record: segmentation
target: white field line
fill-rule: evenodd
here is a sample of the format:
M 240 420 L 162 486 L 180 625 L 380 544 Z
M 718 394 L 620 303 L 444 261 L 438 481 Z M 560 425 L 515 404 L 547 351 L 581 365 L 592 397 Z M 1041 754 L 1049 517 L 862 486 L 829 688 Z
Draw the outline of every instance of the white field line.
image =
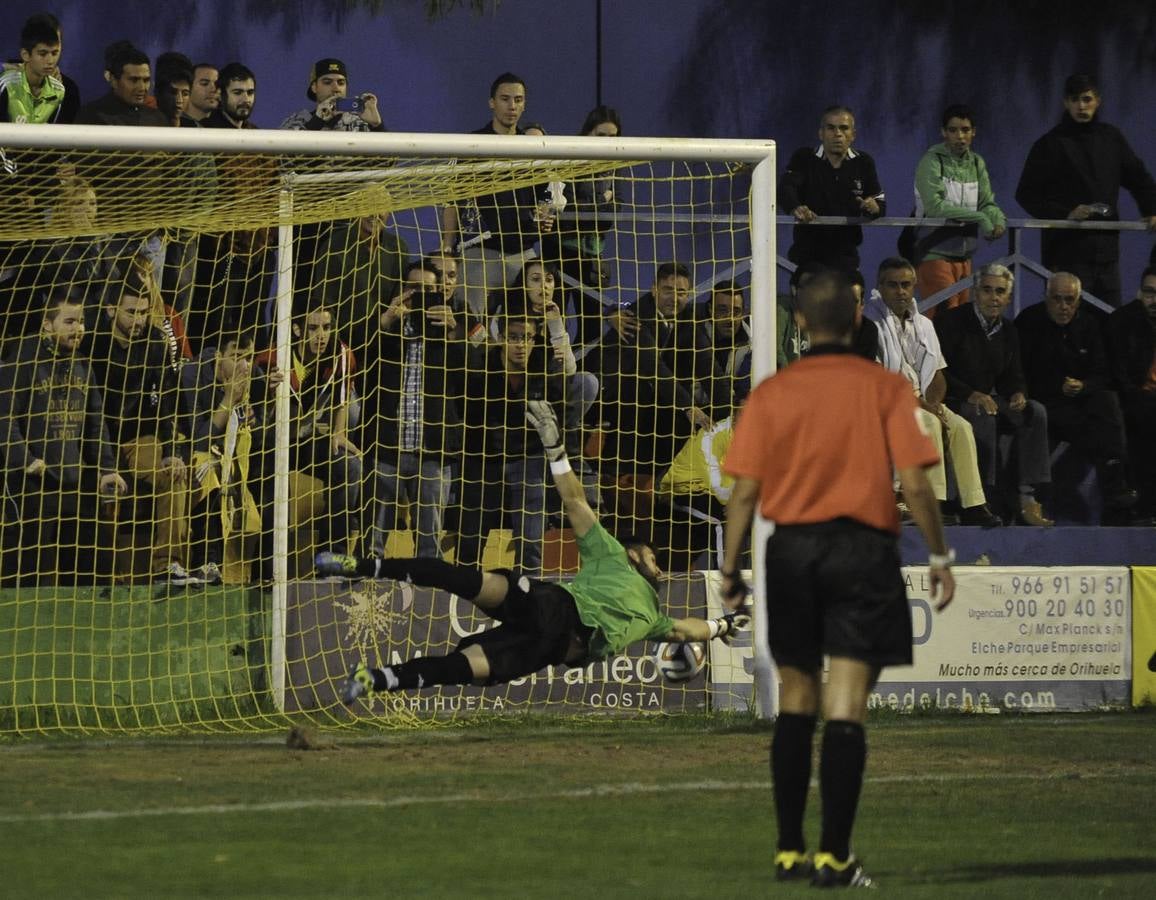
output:
M 366 809 L 389 809 L 410 806 L 479 803 L 516 803 L 674 793 L 763 791 L 771 788 L 771 781 L 706 781 L 659 784 L 627 783 L 605 784 L 552 792 L 517 794 L 488 794 L 481 792 L 395 796 L 390 798 L 323 798 L 244 804 L 222 804 L 113 810 L 68 811 L 46 813 L 0 814 L 0 824 L 11 824 L 66 821 L 75 822 L 205 815 L 256 814 L 313 810 Z M 1152 775 L 1152 767 L 1137 767 L 1107 773 L 1087 774 L 996 773 L 924 774 L 866 777 L 866 784 L 901 784 L 1003 781 L 1070 781 L 1111 780 Z

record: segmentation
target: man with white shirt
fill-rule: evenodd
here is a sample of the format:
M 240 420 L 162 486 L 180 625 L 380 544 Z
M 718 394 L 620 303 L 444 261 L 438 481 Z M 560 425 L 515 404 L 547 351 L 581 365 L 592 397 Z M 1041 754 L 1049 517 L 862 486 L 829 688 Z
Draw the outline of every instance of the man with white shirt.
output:
M 908 378 L 920 402 L 921 425 L 935 444 L 941 461 L 927 471 L 936 497 L 942 503 L 946 500 L 947 488 L 943 462 L 945 442 L 959 493 L 961 510 L 960 524 L 991 528 L 1002 525 L 1002 521 L 987 507 L 978 465 L 977 447 L 971 424 L 943 404 L 947 386 L 943 370 L 947 367 L 932 321 L 919 313 L 914 300 L 916 277 L 914 266 L 903 257 L 890 257 L 879 265 L 877 285 L 867 304 L 867 314 L 878 326 L 880 360 L 885 367 Z

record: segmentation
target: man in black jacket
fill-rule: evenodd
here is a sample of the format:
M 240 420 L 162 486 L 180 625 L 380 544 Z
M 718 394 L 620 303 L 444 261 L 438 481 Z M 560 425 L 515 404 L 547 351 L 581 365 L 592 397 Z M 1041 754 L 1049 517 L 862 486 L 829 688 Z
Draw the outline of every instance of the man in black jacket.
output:
M 123 494 L 128 487 L 118 472 L 104 419 L 102 396 L 92 380 L 88 362 L 78 353 L 85 333 L 83 303 L 69 292 L 51 295 L 42 320 L 40 334 L 26 338 L 20 345 L 13 360 L 0 367 L 0 440 L 9 484 L 20 503 L 24 558 L 20 561 L 24 578 L 31 583 L 76 584 L 91 580 L 95 572 L 94 545 L 96 498 Z
M 1137 501 L 1136 491 L 1130 486 L 1127 469 L 1128 452 L 1122 412 L 1117 394 L 1112 388 L 1100 325 L 1094 317 L 1080 308 L 1081 281 L 1071 273 L 1058 272 L 1048 280 L 1044 302 L 1026 308 L 1015 321 L 1021 344 L 1024 371 L 1028 390 L 1047 407 L 1049 431 L 1053 440 L 1066 440 L 1096 463 L 1104 508 L 1104 524 L 1123 524 L 1132 520 L 1126 513 Z
M 1015 325 L 1002 316 L 1012 297 L 1013 273 L 1001 264 L 989 264 L 977 272 L 973 303 L 940 312 L 934 323 L 947 364 L 945 375 L 947 384 L 946 404 L 971 423 L 977 446 L 979 467 L 986 496 L 995 497 L 998 465 L 998 435 L 1008 433 L 1015 435 L 1018 469 L 1019 520 L 1031 526 L 1047 526 L 1055 524 L 1044 515 L 1034 489 L 1050 480 L 1050 461 L 1047 411 L 1041 402 L 1028 398 Z
M 1141 494 L 1140 516 L 1156 515 L 1156 265 L 1144 269 L 1136 299 L 1112 313 L 1107 322 L 1107 339 L 1110 364 L 1114 385 L 1118 391 L 1124 415 L 1134 474 Z
M 161 111 L 147 105 L 152 76 L 148 56 L 128 42 L 120 41 L 106 48 L 106 62 L 110 91 L 103 97 L 80 107 L 75 120 L 76 124 L 145 126 L 158 126 L 167 127 L 171 124 Z
M 392 531 L 399 504 L 409 503 L 418 556 L 441 558 L 441 532 L 452 483 L 451 466 L 462 449 L 460 405 L 465 374 L 464 341 L 457 337 L 454 309 L 444 302 L 438 270 L 428 262 L 416 261 L 406 267 L 402 289 L 379 317 L 380 330 L 369 348 L 363 382 L 363 410 L 360 447 L 372 466 L 375 494 L 375 512 L 370 544 L 372 555 L 383 556 L 387 531 Z
M 150 572 L 180 583 L 189 579 L 184 567 L 188 525 L 187 518 L 188 494 L 185 463 L 176 439 L 178 374 L 168 359 L 166 334 L 150 323 L 151 300 L 146 286 L 133 269 L 126 281 L 114 284 L 93 338 L 91 357 L 94 380 L 102 394 L 104 415 L 113 446 L 125 473 L 132 478 L 136 495 L 151 495 L 154 526 Z
M 1074 74 L 1066 80 L 1064 90 L 1065 113 L 1060 123 L 1034 143 L 1025 162 L 1015 198 L 1031 216 L 1042 219 L 1099 220 L 1119 220 L 1118 201 L 1121 186 L 1130 191 L 1150 229 L 1156 229 L 1156 182 L 1118 129 L 1096 118 L 1102 100 L 1097 82 L 1090 74 Z M 1047 269 L 1068 271 L 1080 279 L 1084 289 L 1112 306 L 1120 306 L 1121 296 L 1118 266 L 1119 238 L 1117 231 L 1065 230 L 1052 229 L 1041 233 L 1042 260 Z
M 788 258 L 797 264 L 817 261 L 837 270 L 849 273 L 859 269 L 858 247 L 862 242 L 862 228 L 857 225 L 831 226 L 809 226 L 817 216 L 879 217 L 886 214 L 886 202 L 873 159 L 851 146 L 856 136 L 854 114 L 846 106 L 832 106 L 824 110 L 820 123 L 819 136 L 821 143 L 818 149 L 806 147 L 796 150 L 779 182 L 778 193 L 779 207 L 795 216 L 794 242 L 788 252 Z
M 665 263 L 658 267 L 651 291 L 641 296 L 633 307 L 616 312 L 610 319 L 612 328 L 604 337 L 601 346 L 590 354 L 587 369 L 595 371 L 602 386 L 602 416 L 610 422 L 601 457 L 623 473 L 650 474 L 668 467 L 678 449 L 694 428 L 711 426 L 712 391 L 722 389 L 725 381 L 715 363 L 713 350 L 692 314 L 690 272 L 683 264 Z

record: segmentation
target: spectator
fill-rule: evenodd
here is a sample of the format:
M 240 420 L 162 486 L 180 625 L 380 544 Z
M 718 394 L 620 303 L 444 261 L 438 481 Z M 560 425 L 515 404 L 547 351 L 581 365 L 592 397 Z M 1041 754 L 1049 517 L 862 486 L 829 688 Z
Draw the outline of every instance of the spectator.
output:
M 379 317 L 379 330 L 368 354 L 363 383 L 363 413 L 360 444 L 372 466 L 375 491 L 374 520 L 370 543 L 371 553 L 381 557 L 401 504 L 409 503 L 418 556 L 440 558 L 443 522 L 451 485 L 451 465 L 462 450 L 461 402 L 465 372 L 464 344 L 451 336 L 457 324 L 451 307 L 445 303 L 439 280 L 441 274 L 428 263 L 419 261 L 407 265 L 404 287 Z
M 356 98 L 360 107 L 357 112 L 339 109 L 339 101 L 347 96 L 348 85 L 346 65 L 340 59 L 326 58 L 317 61 L 311 69 L 306 96 L 317 105 L 312 108 L 307 108 L 291 115 L 282 122 L 280 128 L 292 130 L 330 130 L 350 132 L 384 132 L 385 128 L 378 107 L 378 99 L 375 94 L 367 92 L 361 94 Z
M 53 15 L 41 14 L 28 18 L 21 29 L 20 50 L 21 66 L 0 73 L 0 122 L 38 124 L 71 122 L 78 105 L 69 95 L 67 88 L 59 73 L 59 61 L 61 53 L 61 39 L 58 23 Z
M 441 249 L 446 252 L 463 254 L 463 287 L 467 308 L 476 316 L 485 316 L 489 295 L 515 277 L 523 262 L 534 256 L 534 245 L 554 228 L 555 216 L 545 191 L 548 185 L 526 187 L 477 198 L 473 205 L 448 205 L 443 209 L 441 227 Z M 524 134 L 518 123 L 525 109 L 526 97 L 525 83 L 519 76 L 507 72 L 498 76 L 491 85 L 489 103 L 492 120 L 472 133 L 505 135 Z M 459 242 L 466 230 L 475 231 L 475 236 Z
M 190 575 L 184 567 L 188 529 L 186 467 L 177 441 L 177 369 L 171 364 L 168 336 L 152 324 L 152 301 L 148 284 L 141 276 L 139 267 L 132 267 L 125 281 L 111 285 L 102 317 L 94 335 L 92 350 L 93 379 L 103 398 L 103 415 L 123 472 L 132 479 L 133 494 L 152 499 L 151 516 L 154 526 L 150 558 L 150 573 L 179 585 L 189 583 Z
M 959 496 L 961 524 L 988 528 L 1002 525 L 1002 521 L 988 508 L 978 468 L 976 441 L 970 423 L 942 403 L 947 391 L 944 370 L 947 366 L 932 322 L 918 312 L 914 297 L 915 269 L 905 258 L 887 258 L 879 265 L 877 285 L 865 307 L 878 328 L 881 360 L 884 367 L 905 376 L 912 385 L 920 406 L 919 415 L 923 430 L 932 440 L 940 460 L 927 470 L 935 495 L 942 507 L 948 497 L 943 448 L 946 442 Z
M 724 382 L 718 397 L 729 400 L 733 407 L 749 393 L 751 384 L 751 335 L 744 288 L 735 280 L 718 282 L 712 289 L 709 305 L 709 317 L 701 325 L 705 344 L 710 347 L 714 357 L 714 367 Z
M 585 417 L 598 396 L 598 378 L 590 372 L 579 371 L 562 312 L 565 302 L 557 288 L 558 279 L 557 270 L 540 260 L 529 260 L 525 264 L 509 290 L 509 308 L 523 310 L 535 319 L 535 339 L 527 366 L 529 372 L 542 375 L 562 374 L 565 387 L 565 412 L 563 424 L 568 455 L 578 460 L 582 454 L 582 430 Z M 500 295 L 495 301 L 497 315 L 493 321 L 496 329 L 507 305 Z M 500 334 L 493 335 L 501 343 Z
M 149 91 L 152 79 L 148 56 L 127 41 L 115 42 L 106 49 L 106 61 L 110 90 L 105 96 L 81 107 L 76 116 L 76 124 L 146 126 L 169 126 L 170 122 L 163 112 L 148 106 Z
M 187 115 L 193 77 L 191 62 L 181 53 L 167 53 L 158 57 L 155 93 L 158 109 L 167 116 L 171 125 L 175 127 L 198 127 L 198 122 Z
M 258 536 L 263 526 L 259 503 L 262 478 L 266 470 L 265 456 L 274 449 L 273 415 L 266 398 L 285 377 L 274 369 L 265 380 L 254 365 L 254 342 L 251 333 L 224 335 L 219 348 L 208 347 L 182 372 L 187 410 L 191 410 L 193 490 L 193 544 L 190 555 L 196 576 L 207 583 L 221 582 L 223 565 L 235 556 L 229 550 L 238 538 L 241 548 L 240 561 L 244 564 L 246 539 Z M 291 531 L 299 524 L 290 516 Z
M 466 444 L 471 451 L 463 459 L 462 509 L 457 561 L 463 565 L 475 565 L 480 561 L 483 544 L 490 528 L 502 526 L 508 519 L 513 535 L 516 567 L 532 577 L 542 573 L 542 546 L 546 517 L 546 471 L 544 449 L 535 429 L 526 421 L 526 401 L 545 400 L 557 407 L 562 398 L 562 385 L 557 375 L 532 371 L 529 366 L 541 319 L 529 310 L 511 305 L 497 316 L 500 346 L 475 348 L 469 366 L 471 377 L 467 379 L 465 400 Z
M 1064 84 L 1064 114 L 1059 124 L 1035 142 L 1027 156 L 1016 193 L 1016 200 L 1033 218 L 1112 221 L 1119 220 L 1118 200 L 1121 186 L 1130 191 L 1150 229 L 1156 229 L 1156 183 L 1119 129 L 1098 119 L 1101 97 L 1098 81 L 1089 74 L 1074 74 Z M 1120 306 L 1121 297 L 1118 267 L 1119 232 L 1107 231 L 1049 229 L 1041 233 L 1042 262 L 1047 269 L 1068 271 L 1080 280 L 1083 288 L 1111 306 Z
M 641 296 L 633 309 L 625 309 L 611 317 L 612 330 L 587 358 L 601 385 L 605 431 L 602 458 L 623 473 L 652 477 L 655 469 L 665 470 L 693 428 L 710 428 L 713 422 L 709 411 L 716 398 L 711 394 L 721 386 L 711 351 L 690 312 L 690 271 L 679 263 L 664 263 L 658 267 L 651 291 Z
M 612 172 L 590 176 L 573 182 L 567 192 L 573 202 L 571 209 L 576 216 L 593 215 L 607 218 L 578 219 L 560 231 L 562 269 L 565 274 L 595 291 L 609 285 L 611 274 L 603 260 L 607 234 L 613 227 L 613 218 L 617 205 L 615 178 Z M 623 134 L 621 119 L 617 110 L 607 106 L 598 106 L 588 113 L 579 133 L 583 136 L 616 138 Z M 601 303 L 583 293 L 579 296 L 583 300 L 582 318 L 601 327 Z
M 354 382 L 355 362 L 352 351 L 337 336 L 337 327 L 332 310 L 316 302 L 297 318 L 292 327 L 294 340 L 288 377 L 291 395 L 290 469 L 301 477 L 295 478 L 299 490 L 291 491 L 291 500 L 299 509 L 290 517 L 299 522 L 308 521 L 314 503 L 299 494 L 324 492 L 326 514 L 320 540 L 324 546 L 344 547 L 357 527 L 356 517 L 360 507 L 362 472 L 361 451 L 350 438 L 352 408 L 355 402 Z M 276 350 L 269 350 L 257 357 L 256 364 L 268 372 L 275 368 Z
M 401 237 L 386 227 L 386 215 L 374 214 L 351 220 L 336 220 L 320 231 L 314 241 L 304 241 L 299 254 L 298 283 L 308 286 L 309 294 L 320 297 L 344 329 L 345 339 L 359 359 L 365 356 L 379 329 L 378 318 L 400 288 L 407 259 L 407 247 Z
M 1048 279 L 1044 302 L 1026 308 L 1016 319 L 1028 391 L 1047 407 L 1049 434 L 1054 441 L 1067 441 L 1096 463 L 1104 507 L 1101 524 L 1130 524 L 1132 516 L 1128 513 L 1139 497 L 1130 484 L 1127 464 L 1128 454 L 1123 415 L 1117 394 L 1113 390 L 1099 321 L 1081 309 L 1081 280 L 1072 273 L 1057 272 Z
M 256 129 L 250 118 L 255 104 L 255 74 L 242 63 L 230 62 L 221 70 L 218 79 L 218 105 L 201 123 L 204 127 L 221 128 Z
M 949 363 L 945 373 L 947 384 L 946 404 L 970 423 L 976 440 L 980 472 L 987 496 L 996 496 L 999 471 L 998 437 L 1003 434 L 1014 435 L 1017 463 L 1018 519 L 1026 525 L 1049 526 L 1055 523 L 1045 516 L 1035 488 L 1051 481 L 1046 409 L 1039 401 L 1028 398 L 1015 324 L 1002 316 L 1011 301 L 1014 274 L 1001 264 L 990 264 L 979 270 L 972 304 L 945 311 L 934 321 L 941 348 Z
M 856 307 L 853 328 L 853 337 L 852 348 L 857 354 L 870 361 L 879 361 L 879 336 L 877 327 L 874 322 L 864 316 L 865 300 L 865 279 L 860 271 L 856 270 L 847 275 L 851 290 L 856 302 Z
M 1156 516 L 1156 266 L 1149 266 L 1142 273 L 1136 298 L 1112 314 L 1107 323 L 1108 354 L 1115 387 L 1119 393 L 1136 481 L 1140 490 L 1142 506 L 1138 510 L 1140 517 Z
M 655 519 L 656 529 L 655 544 L 661 558 L 666 557 L 665 569 L 675 572 L 722 566 L 723 522 L 734 479 L 721 470 L 733 435 L 733 420 L 729 415 L 708 429 L 699 429 L 686 441 L 657 485 Z M 717 558 L 705 557 L 713 546 Z
M 0 444 L 4 457 L 8 488 L 18 500 L 24 553 L 19 565 L 25 582 L 75 584 L 93 579 L 96 571 L 94 540 L 97 498 L 109 499 L 128 490 L 117 468 L 104 417 L 102 397 L 92 378 L 89 363 L 79 351 L 85 332 L 82 299 L 64 290 L 51 294 L 45 306 L 40 333 L 26 338 L 19 346 L 13 359 L 0 367 Z
M 221 96 L 221 90 L 218 84 L 219 73 L 217 67 L 210 63 L 203 62 L 195 65 L 193 69 L 193 79 L 186 113 L 189 117 L 202 124 L 207 117 L 219 107 Z
M 948 107 L 943 114 L 941 132 L 944 141 L 929 148 L 918 164 L 915 176 L 915 216 L 945 218 L 968 224 L 923 228 L 916 231 L 913 261 L 917 263 L 917 294 L 924 299 L 958 282 L 970 280 L 978 230 L 989 240 L 996 240 L 1006 232 L 1006 217 L 996 203 L 985 160 L 971 149 L 975 133 L 975 115 L 969 107 L 957 104 Z M 967 305 L 968 293 L 965 289 L 947 300 L 948 308 Z M 925 313 L 933 319 L 936 306 Z
M 794 227 L 794 242 L 788 252 L 788 258 L 797 265 L 809 262 L 820 262 L 839 271 L 853 271 L 859 268 L 858 248 L 862 241 L 862 228 L 858 225 L 807 227 L 818 216 L 880 217 L 886 213 L 885 196 L 877 175 L 873 158 L 851 147 L 856 137 L 854 114 L 846 106 L 832 106 L 824 110 L 820 123 L 819 136 L 821 143 L 818 149 L 802 148 L 795 151 L 779 184 L 778 199 L 780 208 L 791 212 L 798 224 Z

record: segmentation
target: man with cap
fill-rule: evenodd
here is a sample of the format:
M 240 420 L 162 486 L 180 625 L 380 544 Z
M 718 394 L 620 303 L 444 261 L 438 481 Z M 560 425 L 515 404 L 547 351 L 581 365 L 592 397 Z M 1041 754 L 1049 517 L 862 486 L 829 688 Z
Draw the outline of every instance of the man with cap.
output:
M 306 96 L 317 105 L 313 108 L 307 108 L 291 115 L 282 122 L 280 128 L 292 130 L 320 130 L 381 132 L 385 129 L 378 107 L 377 96 L 371 93 L 361 93 L 357 99 L 360 103 L 360 110 L 355 112 L 337 110 L 338 100 L 346 97 L 348 84 L 346 67 L 343 61 L 333 58 L 327 58 L 316 61 L 311 70 Z
M 1089 74 L 1072 74 L 1064 85 L 1064 114 L 1060 123 L 1034 143 L 1026 160 L 1016 193 L 1017 202 L 1034 218 L 1053 219 L 1116 221 L 1120 218 L 1118 206 L 1120 187 L 1129 191 L 1150 230 L 1156 230 L 1156 182 L 1118 128 L 1102 121 L 1097 114 L 1102 101 L 1098 81 Z M 1115 308 L 1122 304 L 1118 269 L 1119 236 L 1117 231 L 1047 229 L 1041 233 L 1042 262 L 1049 270 L 1067 272 L 1077 277 L 1085 290 Z

